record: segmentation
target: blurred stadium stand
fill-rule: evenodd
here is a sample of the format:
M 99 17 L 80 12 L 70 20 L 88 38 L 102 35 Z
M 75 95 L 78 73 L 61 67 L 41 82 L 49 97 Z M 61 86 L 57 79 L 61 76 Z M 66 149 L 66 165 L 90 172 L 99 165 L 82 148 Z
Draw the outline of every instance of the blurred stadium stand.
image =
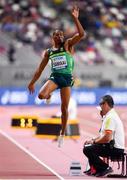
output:
M 75 31 L 75 27 L 72 21 L 69 10 L 70 10 L 73 3 L 76 2 L 80 8 L 80 19 L 87 32 L 87 38 L 81 41 L 81 43 L 76 46 L 75 61 L 75 67 L 74 76 L 77 77 L 78 86 L 85 87 L 127 87 L 127 70 L 126 72 L 127 64 L 127 0 L 88 0 L 84 1 L 80 0 L 76 1 L 58 0 L 6 0 L 1 0 L 0 3 L 0 78 L 1 76 L 0 86 L 27 86 L 30 79 L 41 59 L 41 55 L 44 49 L 50 47 L 50 35 L 54 29 L 54 27 L 62 29 L 65 31 L 65 35 L 68 34 L 72 35 Z M 38 82 L 38 85 L 45 81 L 50 72 L 50 64 L 46 68 L 42 76 Z M 62 16 L 60 15 L 62 11 Z

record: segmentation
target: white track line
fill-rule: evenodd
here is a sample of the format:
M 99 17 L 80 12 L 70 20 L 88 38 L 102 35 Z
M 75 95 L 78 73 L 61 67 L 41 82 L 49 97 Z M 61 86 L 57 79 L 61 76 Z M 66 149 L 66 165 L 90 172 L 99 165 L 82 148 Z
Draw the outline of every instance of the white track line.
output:
M 22 150 L 30 156 L 40 164 L 46 168 L 59 178 L 60 180 L 64 180 L 64 178 L 57 173 L 52 169 L 41 161 L 33 154 L 26 149 L 20 144 L 6 133 L 4 131 L 0 130 L 0 133 L 9 140 Z

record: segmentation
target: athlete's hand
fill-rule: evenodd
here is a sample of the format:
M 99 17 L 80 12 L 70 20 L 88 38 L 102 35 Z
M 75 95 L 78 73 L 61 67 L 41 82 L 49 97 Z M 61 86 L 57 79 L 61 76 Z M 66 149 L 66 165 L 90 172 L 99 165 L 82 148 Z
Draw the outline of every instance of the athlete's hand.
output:
M 79 9 L 76 5 L 74 6 L 73 7 L 71 12 L 73 17 L 78 18 L 79 16 Z
M 31 82 L 28 86 L 28 87 L 30 94 L 33 94 L 35 92 L 35 88 L 33 83 L 32 85 Z

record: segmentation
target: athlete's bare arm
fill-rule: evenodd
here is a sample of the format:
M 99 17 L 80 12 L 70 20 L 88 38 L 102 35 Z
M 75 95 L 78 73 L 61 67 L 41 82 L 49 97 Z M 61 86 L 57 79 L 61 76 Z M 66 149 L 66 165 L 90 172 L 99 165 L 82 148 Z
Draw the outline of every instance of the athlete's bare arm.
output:
M 86 34 L 78 18 L 79 18 L 79 8 L 76 6 L 74 6 L 71 12 L 74 22 L 77 28 L 78 33 L 76 33 L 73 37 L 68 39 L 68 42 L 69 46 L 72 46 L 79 42 L 82 38 L 86 36 Z
M 41 62 L 39 66 L 35 72 L 32 79 L 29 84 L 28 87 L 30 93 L 33 93 L 34 91 L 34 86 L 35 82 L 39 79 L 40 76 L 47 64 L 49 59 L 48 56 L 48 52 L 47 49 L 44 53 L 44 57 L 43 57 Z

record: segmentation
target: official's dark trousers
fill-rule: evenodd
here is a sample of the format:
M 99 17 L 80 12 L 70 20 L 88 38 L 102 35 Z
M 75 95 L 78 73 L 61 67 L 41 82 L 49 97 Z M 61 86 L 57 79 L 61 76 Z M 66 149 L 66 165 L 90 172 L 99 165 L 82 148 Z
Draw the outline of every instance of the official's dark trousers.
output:
M 109 165 L 105 163 L 100 157 L 115 156 L 119 155 L 118 154 L 123 152 L 124 151 L 123 149 L 113 148 L 115 147 L 111 148 L 108 144 L 104 145 L 106 144 L 93 144 L 91 145 L 85 145 L 83 149 L 83 153 L 87 156 L 89 163 L 89 165 L 94 167 L 98 173 L 99 172 L 105 170 L 108 166 Z

